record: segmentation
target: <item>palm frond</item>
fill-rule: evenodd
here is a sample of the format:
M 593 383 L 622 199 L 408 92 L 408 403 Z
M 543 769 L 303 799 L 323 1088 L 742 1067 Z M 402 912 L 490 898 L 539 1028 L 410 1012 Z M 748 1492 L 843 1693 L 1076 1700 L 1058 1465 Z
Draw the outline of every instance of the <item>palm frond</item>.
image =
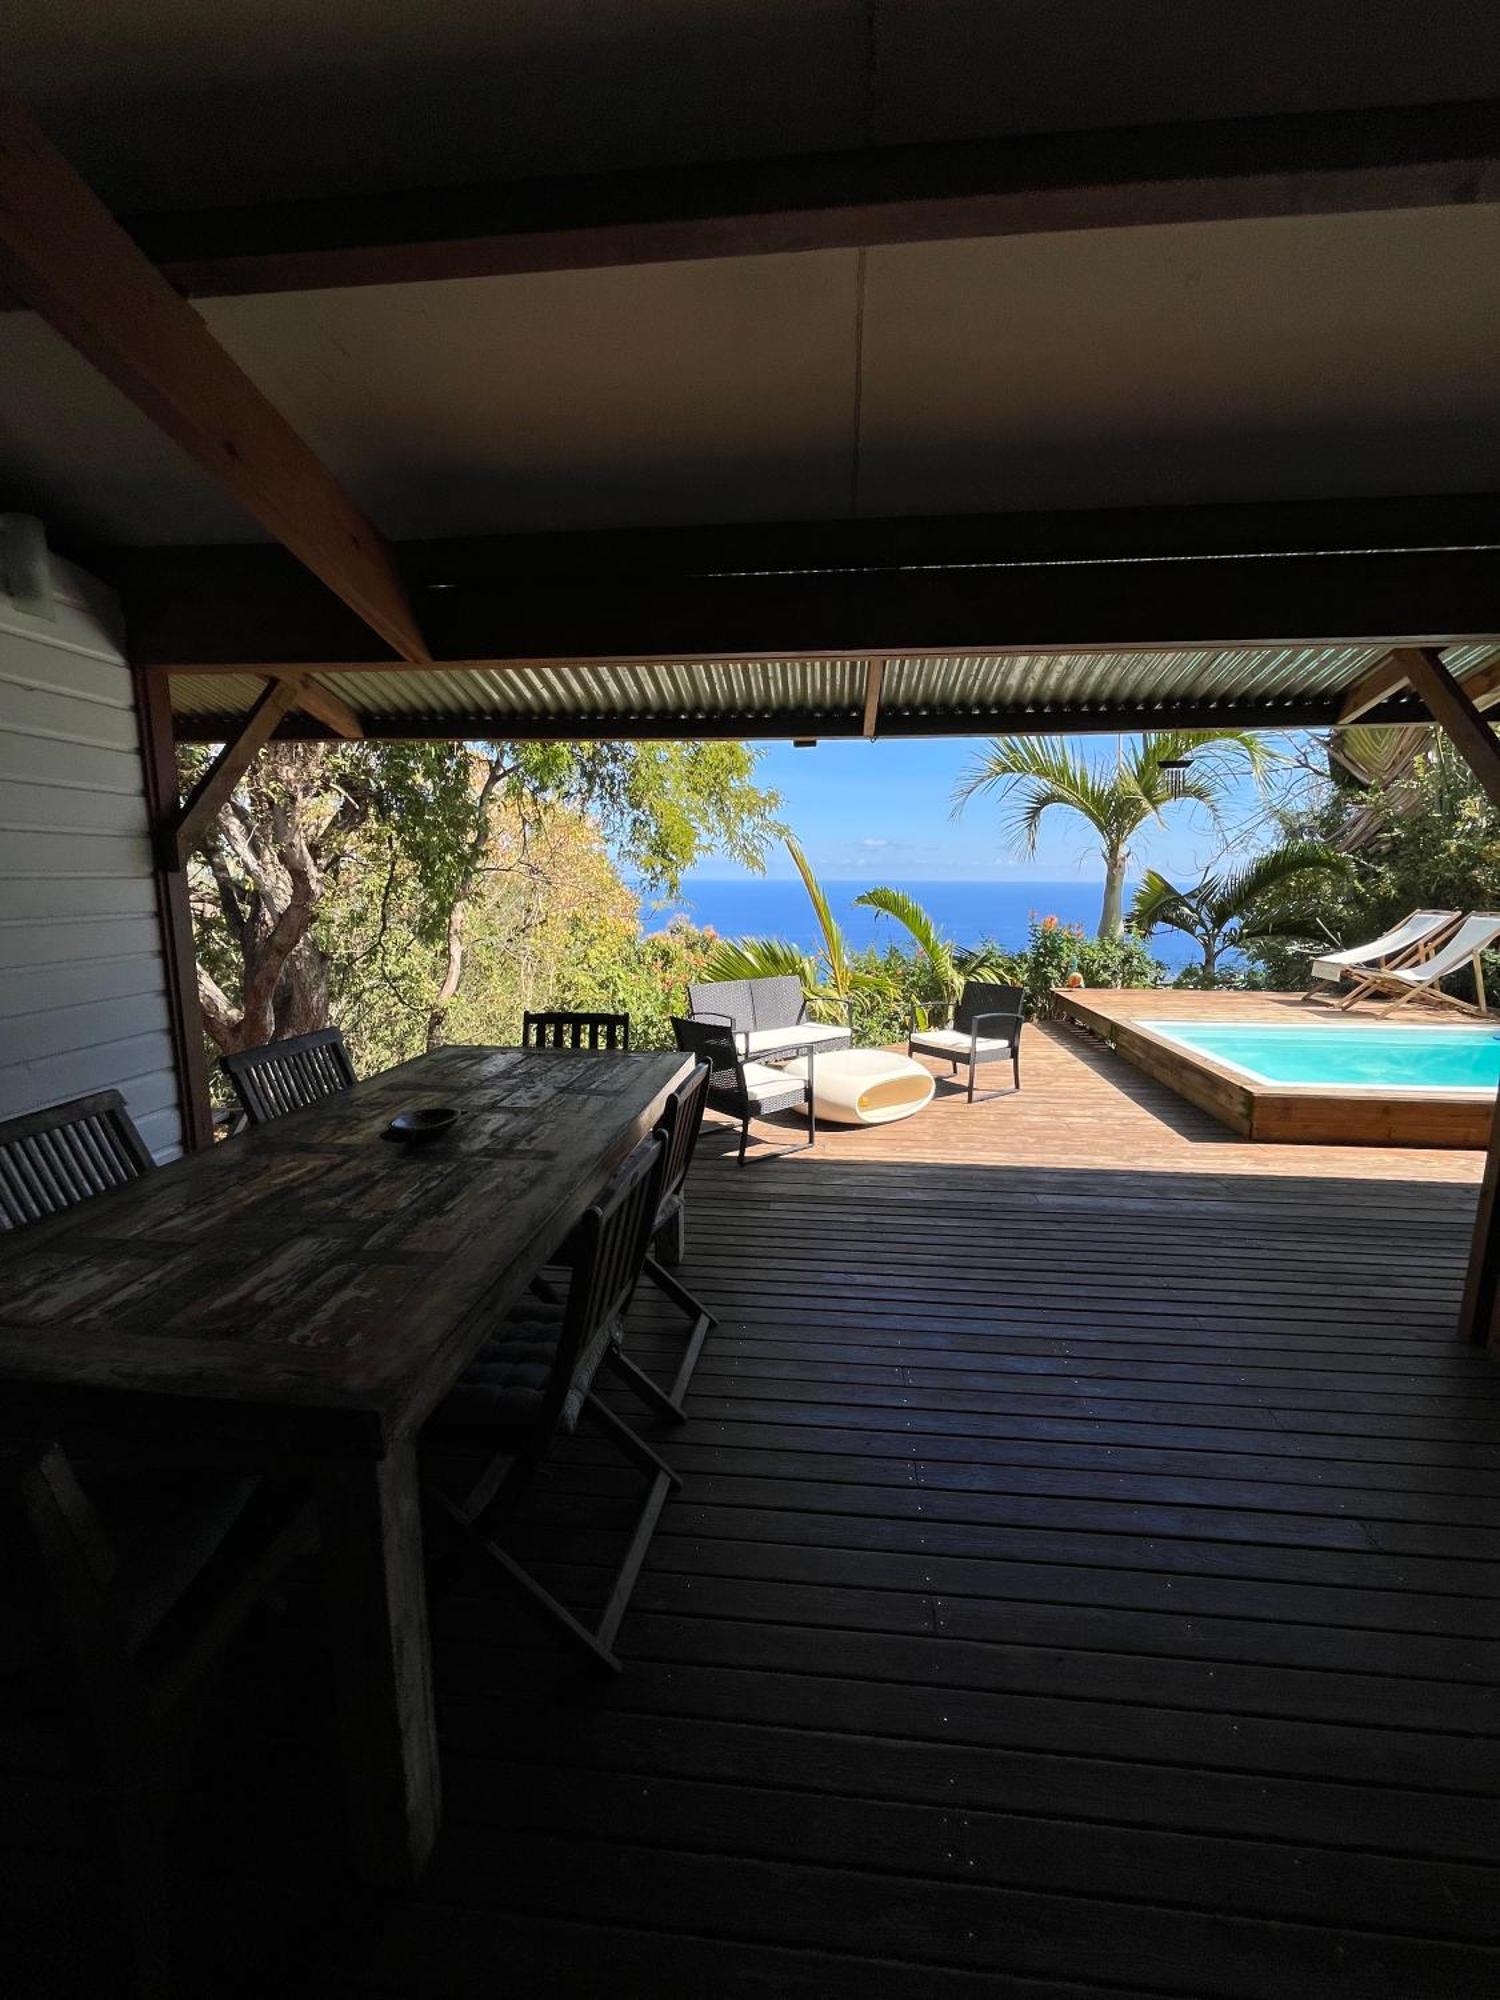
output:
M 1234 919 L 1246 917 L 1263 897 L 1304 876 L 1316 873 L 1338 873 L 1347 870 L 1346 860 L 1317 842 L 1292 840 L 1258 855 L 1238 869 L 1205 884 L 1205 905 L 1212 919 L 1221 926 Z
M 878 886 L 855 899 L 858 905 L 869 907 L 899 923 L 907 932 L 927 959 L 937 982 L 945 995 L 957 994 L 958 976 L 952 946 L 943 937 L 929 914 L 914 898 L 899 890 Z
M 784 842 L 802 880 L 820 927 L 831 988 L 840 994 L 850 991 L 851 970 L 847 943 L 834 917 L 826 896 L 797 840 L 789 834 Z
M 1073 753 L 1063 738 L 1011 737 L 993 739 L 971 764 L 954 793 L 955 817 L 972 798 L 995 790 L 1006 801 L 1013 795 L 1020 801 L 1002 815 L 1002 825 L 1020 852 L 1034 854 L 1042 818 L 1053 807 L 1073 810 L 1090 823 L 1107 843 L 1124 838 L 1140 817 L 1130 793 L 1122 794 L 1114 768 L 1097 763 L 1090 765 Z
M 815 960 L 798 946 L 785 939 L 770 937 L 743 937 L 736 939 L 719 939 L 708 954 L 704 969 L 707 978 L 714 980 L 731 980 L 790 975 L 797 976 L 805 988 L 815 987 L 818 981 L 818 968 Z
M 1130 927 L 1144 936 L 1152 929 L 1163 924 L 1186 929 L 1192 902 L 1191 892 L 1184 891 L 1155 870 L 1148 870 L 1140 881 L 1132 901 L 1129 917 Z

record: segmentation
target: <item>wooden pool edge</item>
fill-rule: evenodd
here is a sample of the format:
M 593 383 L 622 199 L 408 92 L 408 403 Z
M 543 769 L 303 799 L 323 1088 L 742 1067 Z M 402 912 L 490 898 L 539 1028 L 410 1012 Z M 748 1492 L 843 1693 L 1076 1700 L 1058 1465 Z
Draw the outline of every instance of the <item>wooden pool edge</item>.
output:
M 1097 1035 L 1133 1066 L 1249 1140 L 1287 1144 L 1350 1144 L 1484 1150 L 1488 1145 L 1495 1101 L 1456 1093 L 1382 1095 L 1373 1091 L 1320 1086 L 1255 1084 L 1208 1056 L 1181 1048 L 1119 1008 L 1121 1002 L 1150 1005 L 1148 991 L 1059 989 L 1052 995 L 1059 1014 Z

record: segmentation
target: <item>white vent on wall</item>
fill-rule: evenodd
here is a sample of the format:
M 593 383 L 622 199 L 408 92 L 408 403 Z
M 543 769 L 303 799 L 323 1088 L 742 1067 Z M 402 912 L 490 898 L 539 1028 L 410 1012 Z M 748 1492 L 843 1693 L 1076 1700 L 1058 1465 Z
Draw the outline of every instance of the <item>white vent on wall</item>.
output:
M 0 588 L 19 611 L 33 618 L 55 621 L 56 611 L 52 571 L 43 523 L 37 517 L 22 513 L 0 513 Z

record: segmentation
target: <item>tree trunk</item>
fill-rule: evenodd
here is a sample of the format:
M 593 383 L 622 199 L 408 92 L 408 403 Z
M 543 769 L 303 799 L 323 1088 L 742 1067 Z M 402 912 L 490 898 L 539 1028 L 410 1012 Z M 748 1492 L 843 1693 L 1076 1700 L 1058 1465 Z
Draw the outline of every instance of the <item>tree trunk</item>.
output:
M 465 864 L 448 916 L 445 974 L 428 1016 L 426 1047 L 430 1053 L 446 1044 L 446 1013 L 460 986 L 464 960 L 464 941 L 468 906 L 476 890 L 490 836 L 489 811 L 491 798 L 506 769 L 499 759 L 492 759 L 475 801 L 475 825 Z
M 1101 938 L 1118 938 L 1123 930 L 1123 895 L 1128 856 L 1122 851 L 1106 852 L 1106 875 L 1103 901 L 1097 935 Z

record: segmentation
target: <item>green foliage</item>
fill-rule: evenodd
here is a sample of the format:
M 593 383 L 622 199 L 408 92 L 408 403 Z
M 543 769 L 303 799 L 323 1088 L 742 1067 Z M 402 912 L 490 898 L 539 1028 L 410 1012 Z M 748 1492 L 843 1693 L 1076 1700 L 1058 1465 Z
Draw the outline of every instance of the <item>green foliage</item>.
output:
M 1079 972 L 1086 987 L 1154 987 L 1163 983 L 1165 971 L 1150 955 L 1143 940 L 1128 931 L 1117 937 L 1089 937 L 1080 926 L 1063 924 L 1054 916 L 1042 915 L 1031 919 L 1028 950 L 1015 956 L 1013 981 L 1025 986 L 1029 1011 L 1039 1019 L 1054 1014 L 1053 990 L 1065 984 L 1071 972 Z
M 554 1004 L 629 1006 L 638 1035 L 669 1043 L 664 979 L 679 1003 L 684 970 L 700 971 L 708 941 L 687 931 L 642 940 L 635 897 L 620 878 L 622 868 L 671 893 L 684 870 L 713 850 L 759 867 L 779 801 L 753 782 L 758 754 L 743 744 L 528 743 L 274 746 L 261 756 L 194 858 L 190 876 L 204 1003 L 220 1048 L 335 1020 L 346 1032 L 361 1070 L 384 1068 L 441 1039 L 502 1043 L 516 1039 L 523 1009 Z M 245 997 L 256 977 L 276 980 L 274 1029 L 251 1023 Z M 267 941 L 291 927 L 291 953 L 265 971 Z M 181 776 L 191 784 L 206 755 L 188 751 Z
M 720 939 L 710 953 L 707 978 L 724 980 L 793 975 L 799 978 L 810 1001 L 822 1004 L 822 1017 L 842 1022 L 846 1017 L 846 1008 L 827 1004 L 834 1001 L 860 1000 L 877 1005 L 884 996 L 884 975 L 873 954 L 852 954 L 825 894 L 796 838 L 787 835 L 784 842 L 807 892 L 821 935 L 821 949 L 810 955 L 783 938 Z
M 1500 905 L 1500 817 L 1461 758 L 1442 735 L 1434 731 L 1396 782 L 1363 790 L 1328 781 L 1296 812 L 1283 816 L 1286 834 L 1337 845 L 1348 837 L 1357 840 L 1345 873 L 1319 887 L 1317 931 L 1311 944 L 1269 936 L 1254 944 L 1254 958 L 1270 986 L 1293 991 L 1306 984 L 1310 959 L 1324 950 L 1361 943 L 1380 934 L 1416 908 L 1493 909 Z M 1486 954 L 1485 977 L 1500 992 L 1500 954 Z M 1451 983 L 1451 990 L 1465 995 L 1467 975 Z
M 1149 870 L 1137 889 L 1130 913 L 1130 928 L 1143 939 L 1156 927 L 1172 928 L 1194 939 L 1202 952 L 1201 981 L 1176 984 L 1244 983 L 1219 972 L 1218 959 L 1225 950 L 1247 952 L 1260 943 L 1306 941 L 1318 937 L 1318 915 L 1309 898 L 1328 889 L 1328 878 L 1348 871 L 1347 860 L 1316 841 L 1295 838 L 1264 852 L 1236 868 L 1205 876 L 1193 888 L 1179 888 L 1158 872 Z
M 1105 863 L 1106 879 L 1099 929 L 1101 937 L 1118 933 L 1122 924 L 1121 894 L 1135 839 L 1149 821 L 1161 822 L 1171 806 L 1196 802 L 1216 817 L 1237 768 L 1247 768 L 1257 779 L 1276 755 L 1262 735 L 1236 728 L 1151 732 L 1133 740 L 1129 754 L 1085 760 L 1064 739 L 1021 736 L 992 739 L 973 762 L 955 794 L 955 814 L 976 796 L 997 792 L 1002 800 L 1001 828 L 1024 857 L 1034 855 L 1044 817 L 1055 809 L 1072 812 L 1093 830 Z

